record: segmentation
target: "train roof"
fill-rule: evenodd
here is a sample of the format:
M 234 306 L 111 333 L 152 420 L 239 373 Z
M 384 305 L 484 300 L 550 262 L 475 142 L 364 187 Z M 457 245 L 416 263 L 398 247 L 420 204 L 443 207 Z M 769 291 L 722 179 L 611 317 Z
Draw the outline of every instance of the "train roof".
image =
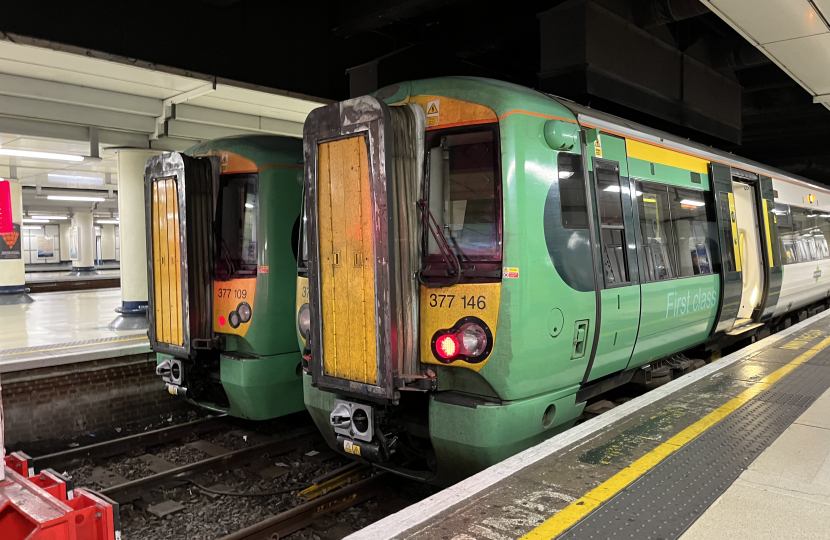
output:
M 638 139 L 644 142 L 649 143 L 701 157 L 711 161 L 721 162 L 730 166 L 767 176 L 774 179 L 797 184 L 830 194 L 830 188 L 823 186 L 805 178 L 726 152 L 634 122 L 581 105 L 567 99 L 552 95 L 546 94 L 570 109 L 577 118 L 580 124 Z

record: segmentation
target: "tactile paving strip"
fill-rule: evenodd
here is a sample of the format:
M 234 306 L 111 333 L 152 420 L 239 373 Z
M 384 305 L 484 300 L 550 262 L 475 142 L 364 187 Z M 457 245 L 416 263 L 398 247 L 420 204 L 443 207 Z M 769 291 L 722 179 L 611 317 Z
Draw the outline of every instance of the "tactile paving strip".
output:
M 821 352 L 676 452 L 604 504 L 560 537 L 564 539 L 608 539 L 665 540 L 676 539 L 726 490 L 750 464 L 830 386 L 830 351 Z
M 127 335 L 113 337 L 74 342 L 54 344 L 45 345 L 21 348 L 14 349 L 0 350 L 0 355 L 4 356 L 9 355 L 65 348 L 99 344 L 108 342 L 119 341 L 144 337 L 147 337 L 147 332 Z

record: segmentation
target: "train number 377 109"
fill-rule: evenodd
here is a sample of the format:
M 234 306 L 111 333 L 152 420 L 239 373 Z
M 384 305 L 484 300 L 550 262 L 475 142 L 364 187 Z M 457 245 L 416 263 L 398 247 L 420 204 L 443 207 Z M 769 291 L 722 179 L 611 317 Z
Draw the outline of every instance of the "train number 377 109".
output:
M 469 309 L 477 309 L 481 310 L 486 309 L 486 296 L 482 295 L 478 296 L 474 295 L 464 295 L 460 297 L 461 307 Z M 436 294 L 434 293 L 429 296 L 429 307 L 448 308 L 452 308 L 453 304 L 456 300 L 456 295 L 452 295 Z

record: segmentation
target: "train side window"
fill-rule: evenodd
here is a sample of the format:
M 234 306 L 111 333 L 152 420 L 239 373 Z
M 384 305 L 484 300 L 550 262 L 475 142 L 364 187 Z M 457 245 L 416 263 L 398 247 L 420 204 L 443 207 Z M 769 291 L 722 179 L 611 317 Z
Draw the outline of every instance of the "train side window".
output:
M 709 194 L 703 191 L 686 189 L 672 186 L 668 188 L 671 211 L 672 223 L 678 251 L 678 272 L 681 277 L 686 277 L 704 274 L 713 273 L 711 253 L 716 249 L 717 226 L 715 217 L 711 212 L 713 205 L 710 200 Z
M 623 285 L 630 281 L 628 272 L 627 251 L 619 174 L 619 165 L 614 162 L 607 162 L 595 160 L 595 175 L 599 214 L 603 273 L 607 287 Z
M 636 195 L 639 211 L 640 227 L 642 238 L 642 255 L 646 282 L 660 281 L 677 277 L 676 270 L 676 249 L 668 197 L 667 187 L 663 185 L 637 181 L 636 186 Z
M 779 241 L 781 246 L 782 258 L 783 264 L 792 264 L 798 262 L 792 215 L 789 206 L 778 203 L 776 203 L 774 209 L 774 213 L 779 235 Z
M 812 235 L 815 224 L 815 220 L 812 214 L 811 210 L 794 206 L 790 206 L 792 218 L 793 228 L 792 238 L 794 243 L 798 262 L 807 262 L 820 259 L 819 258 Z
M 562 226 L 567 229 L 588 229 L 588 215 L 584 177 L 581 156 L 560 151 L 558 158 L 558 170 L 560 205 Z

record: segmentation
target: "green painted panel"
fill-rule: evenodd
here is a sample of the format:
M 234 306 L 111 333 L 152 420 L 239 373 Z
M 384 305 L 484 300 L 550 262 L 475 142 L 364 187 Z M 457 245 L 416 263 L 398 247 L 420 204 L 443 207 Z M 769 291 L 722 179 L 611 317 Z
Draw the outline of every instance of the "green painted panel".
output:
M 232 416 L 258 420 L 263 420 L 277 417 L 303 410 L 303 392 L 301 382 L 301 371 L 297 368 L 301 361 L 301 354 L 297 352 L 287 354 L 257 358 L 236 359 L 224 356 L 220 356 L 220 378 L 230 403 L 230 409 L 226 412 Z
M 430 437 L 440 468 L 438 474 L 442 482 L 451 483 L 480 471 L 571 427 L 582 412 L 585 403 L 575 404 L 576 386 L 558 392 L 545 394 L 522 400 L 495 405 L 482 405 L 474 408 L 439 402 L 431 398 L 429 408 Z
M 710 275 L 690 277 L 645 284 L 641 285 L 642 301 L 639 333 L 629 368 L 663 357 L 704 341 L 708 336 L 719 306 L 720 278 L 715 273 Z
M 656 182 L 694 189 L 710 190 L 709 176 L 706 174 L 700 174 L 701 184 L 691 182 L 692 175 L 691 171 L 684 169 L 658 163 L 654 163 L 639 159 L 629 157 L 628 161 L 631 177 Z M 652 164 L 654 167 L 654 175 L 651 170 Z
M 625 369 L 629 363 L 637 336 L 639 325 L 640 299 L 640 285 L 602 290 L 602 313 L 600 333 L 597 350 L 588 380 L 590 381 L 616 372 Z
M 620 177 L 629 177 L 629 172 L 626 155 L 625 139 L 617 136 L 606 134 L 600 134 L 600 140 L 602 151 L 601 159 L 618 162 L 620 166 Z M 599 157 L 594 154 L 588 154 L 595 157 Z
M 558 153 L 549 148 L 543 137 L 546 118 L 523 114 L 510 114 L 500 122 L 504 223 L 503 266 L 519 267 L 519 278 L 503 279 L 498 330 L 492 354 L 479 373 L 502 400 L 516 400 L 579 384 L 585 375 L 589 354 L 571 361 L 575 322 L 582 320 L 590 320 L 588 342 L 593 340 L 596 300 L 595 291 L 576 291 L 564 281 L 552 263 L 545 237 L 545 206 L 552 184 L 557 181 L 556 166 Z M 562 311 L 565 330 L 553 338 L 550 334 L 547 323 L 549 314 L 555 307 Z M 527 108 L 517 103 L 514 109 Z

